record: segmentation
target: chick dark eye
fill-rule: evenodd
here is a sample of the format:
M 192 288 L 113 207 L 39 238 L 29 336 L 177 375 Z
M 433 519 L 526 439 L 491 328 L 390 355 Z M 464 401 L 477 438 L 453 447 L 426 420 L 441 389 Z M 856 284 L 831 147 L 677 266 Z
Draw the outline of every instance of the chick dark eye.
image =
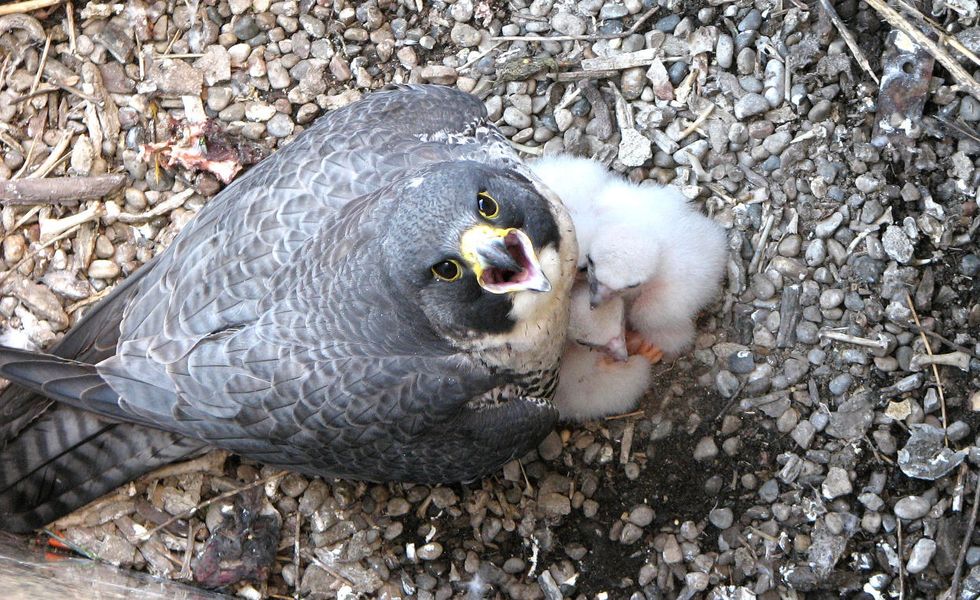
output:
M 486 191 L 482 191 L 477 194 L 478 208 L 480 215 L 487 219 L 494 219 L 499 216 L 500 209 L 496 200 Z
M 447 260 L 437 263 L 431 267 L 431 271 L 436 278 L 443 281 L 450 282 L 457 280 L 461 277 L 462 273 L 461 265 L 455 260 Z

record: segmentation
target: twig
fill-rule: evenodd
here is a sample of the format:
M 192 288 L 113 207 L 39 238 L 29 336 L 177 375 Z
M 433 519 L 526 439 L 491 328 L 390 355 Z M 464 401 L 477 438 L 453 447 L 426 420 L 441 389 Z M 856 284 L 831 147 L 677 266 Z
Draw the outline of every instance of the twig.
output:
M 977 524 L 978 510 L 978 506 L 980 506 L 980 473 L 978 473 L 978 478 L 975 486 L 972 510 L 967 529 L 958 555 L 955 570 L 953 576 L 949 594 L 947 596 L 950 600 L 954 600 L 958 597 L 959 588 L 963 572 L 963 564 L 974 532 Z
M 629 462 L 633 441 L 635 425 L 633 421 L 629 421 L 625 426 L 621 442 L 620 455 L 619 460 L 620 464 L 625 465 Z
M 23 1 L 4 5 L 0 5 L 0 16 L 11 14 L 27 13 L 28 12 L 60 4 L 62 0 L 25 0 Z
M 980 355 L 969 348 L 956 343 L 941 335 L 933 331 L 925 329 L 916 325 L 912 327 L 919 333 L 923 333 L 944 343 L 954 349 L 969 355 L 976 359 L 980 360 Z
M 299 600 L 300 594 L 300 588 L 299 584 L 301 575 L 300 570 L 301 554 L 300 550 L 301 548 L 300 543 L 302 513 L 298 510 L 295 514 L 294 545 L 294 564 L 295 566 L 293 600 Z
M 186 518 L 191 516 L 201 509 L 210 505 L 258 486 L 264 485 L 269 482 L 282 477 L 288 473 L 288 471 L 282 470 L 262 479 L 257 480 L 243 486 L 233 489 L 200 503 L 188 510 L 173 516 L 162 523 L 142 534 L 137 538 L 143 541 L 148 540 L 157 532 L 182 518 Z
M 117 190 L 125 184 L 127 177 L 121 173 L 88 177 L 65 177 L 38 179 L 26 179 L 11 181 L 0 181 L 0 201 L 7 205 L 15 205 L 62 204 L 87 199 L 103 197 Z
M 655 6 L 642 15 L 627 31 L 616 34 L 567 35 L 561 36 L 542 37 L 536 36 L 498 36 L 489 38 L 492 41 L 544 42 L 583 41 L 592 41 L 622 39 L 634 34 L 640 26 L 656 13 L 659 7 Z
M 192 187 L 175 194 L 166 200 L 157 204 L 151 209 L 142 213 L 120 213 L 115 216 L 116 220 L 123 223 L 130 224 L 145 222 L 156 217 L 161 216 L 183 205 L 186 200 L 195 193 Z
M 64 132 L 45 160 L 32 172 L 26 176 L 29 179 L 36 179 L 45 177 L 56 165 L 69 146 L 72 136 L 71 132 Z
M 819 0 L 821 6 L 832 22 L 837 27 L 838 31 L 860 66 L 869 74 L 876 84 L 880 83 L 876 74 L 872 69 L 866 57 L 850 31 L 846 26 L 829 0 Z
M 43 249 L 53 244 L 58 241 L 67 237 L 79 228 L 82 224 L 78 224 L 55 237 L 41 244 L 29 252 L 16 264 L 5 272 L 0 273 L 0 283 L 3 283 L 9 276 L 18 271 L 20 267 L 39 253 Z
M 604 417 L 604 420 L 608 421 L 617 420 L 628 418 L 636 416 L 644 416 L 646 412 L 642 409 L 626 413 Z
M 677 139 L 681 140 L 697 130 L 700 126 L 710 115 L 714 110 L 716 106 L 715 104 L 709 104 L 708 108 L 703 111 L 689 126 L 682 131 Z
M 474 56 L 469 57 L 466 63 L 460 66 L 456 71 L 461 72 L 465 69 L 467 69 L 478 61 L 501 45 L 503 42 L 498 42 L 493 44 L 485 50 L 480 52 L 472 53 Z
M 510 141 L 510 145 L 521 152 L 534 156 L 539 156 L 543 154 L 543 148 L 539 147 L 533 147 L 522 144 L 514 141 Z
M 905 596 L 905 572 L 902 548 L 902 521 L 900 517 L 899 519 L 896 519 L 897 525 L 897 547 L 896 551 L 898 559 L 899 573 L 899 600 L 904 600 Z
M 51 538 L 55 540 L 74 552 L 90 560 L 99 560 L 99 557 L 85 549 L 71 542 L 62 536 L 49 529 L 43 529 L 42 531 Z
M 46 64 L 50 48 L 52 36 L 49 34 L 46 38 L 44 47 L 40 58 L 35 76 L 30 89 L 30 93 L 34 93 L 38 88 L 44 68 Z
M 882 0 L 862 0 L 875 10 L 894 27 L 900 30 L 911 38 L 918 44 L 923 47 L 938 61 L 945 67 L 957 82 L 959 90 L 968 93 L 980 100 L 980 84 L 954 59 L 927 36 L 920 31 L 896 10 L 889 6 Z
M 73 0 L 68 0 L 65 6 L 67 23 L 66 27 L 69 38 L 69 49 L 70 53 L 75 54 L 77 51 L 74 11 Z
M 946 432 L 948 425 L 944 391 L 937 364 L 931 363 L 932 371 L 937 385 L 940 401 L 941 415 L 944 432 L 944 442 L 946 447 L 949 448 L 949 441 Z M 931 346 L 929 342 L 928 338 L 922 330 L 922 326 L 910 294 L 906 291 L 906 296 L 907 304 L 912 313 L 914 321 L 919 330 L 920 335 L 930 359 L 934 356 Z
M 979 66 L 980 66 L 980 58 L 968 48 L 959 41 L 956 37 L 948 35 L 936 21 L 923 14 L 907 3 L 902 0 L 897 0 L 901 7 L 915 18 L 920 20 L 930 26 L 941 42 L 948 44 L 967 58 Z
M 748 271 L 750 274 L 760 270 L 761 264 L 761 259 L 767 245 L 771 230 L 775 220 L 775 215 L 770 212 L 764 224 L 761 232 L 759 241 L 749 265 Z

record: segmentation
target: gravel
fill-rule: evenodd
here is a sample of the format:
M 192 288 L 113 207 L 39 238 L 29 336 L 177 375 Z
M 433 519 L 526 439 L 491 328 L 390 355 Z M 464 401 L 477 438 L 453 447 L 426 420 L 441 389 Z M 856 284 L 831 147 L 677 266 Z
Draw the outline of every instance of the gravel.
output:
M 260 595 L 365 596 L 548 598 L 765 598 L 803 596 L 938 597 L 949 585 L 965 531 L 980 463 L 980 315 L 977 187 L 980 146 L 969 127 L 980 119 L 980 102 L 953 88 L 954 80 L 938 65 L 909 128 L 883 133 L 877 108 L 888 104 L 820 8 L 770 2 L 689 5 L 663 0 L 653 18 L 624 38 L 541 42 L 493 40 L 495 36 L 609 35 L 625 32 L 657 2 L 520 0 L 505 7 L 473 0 L 427 3 L 218 0 L 208 3 L 135 3 L 143 9 L 76 15 L 73 50 L 58 9 L 42 26 L 53 37 L 40 85 L 63 84 L 101 99 L 96 107 L 65 88 L 13 102 L 31 91 L 44 42 L 17 30 L 4 35 L 20 46 L 0 84 L 0 180 L 30 174 L 68 130 L 72 141 L 50 175 L 127 173 L 127 186 L 115 196 L 29 212 L 31 207 L 2 208 L 0 323 L 4 343 L 44 348 L 84 314 L 92 294 L 102 294 L 153 257 L 222 185 L 217 176 L 176 166 L 157 170 L 140 145 L 166 135 L 170 123 L 203 114 L 234 139 L 250 139 L 265 153 L 287 143 L 321 114 L 391 82 L 420 81 L 455 86 L 478 95 L 507 136 L 536 153 L 565 151 L 595 157 L 633 180 L 671 183 L 728 230 L 731 250 L 724 289 L 700 318 L 693 352 L 654 366 L 654 386 L 635 415 L 576 426 L 562 424 L 533 452 L 480 482 L 449 486 L 363 484 L 290 475 L 263 487 L 263 509 L 281 515 L 277 560 L 262 583 L 237 582 L 227 590 L 249 598 Z M 64 529 L 69 538 L 123 566 L 177 578 L 185 555 L 188 522 L 195 527 L 193 554 L 202 548 L 222 516 L 216 508 L 136 545 L 126 533 L 275 471 L 221 455 L 182 474 L 139 480 L 110 506 L 81 512 Z M 888 27 L 867 4 L 842 2 L 835 7 L 881 77 L 889 46 Z M 974 8 L 959 2 L 960 10 L 931 15 L 978 52 Z M 980 535 L 967 540 L 960 598 L 980 595 Z M 630 65 L 595 77 L 552 77 L 584 69 L 582 58 Z M 966 369 L 940 365 L 941 385 L 920 358 L 964 352 Z M 91 214 L 76 230 L 60 219 Z M 300 563 L 290 555 L 299 530 Z M 527 57 L 536 70 L 515 69 Z

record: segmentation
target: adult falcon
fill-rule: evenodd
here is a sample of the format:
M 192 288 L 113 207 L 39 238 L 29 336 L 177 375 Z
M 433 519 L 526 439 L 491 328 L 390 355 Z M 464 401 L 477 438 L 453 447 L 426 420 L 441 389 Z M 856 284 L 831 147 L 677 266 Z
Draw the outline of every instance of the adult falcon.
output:
M 288 145 L 215 196 L 167 248 L 99 303 L 46 354 L 0 348 L 0 375 L 17 383 L 0 395 L 0 528 L 21 532 L 40 526 L 161 465 L 219 447 L 256 460 L 312 475 L 379 481 L 448 482 L 474 480 L 534 447 L 552 428 L 558 414 L 551 403 L 568 317 L 568 301 L 577 253 L 571 222 L 558 199 L 524 167 L 475 97 L 446 87 L 395 85 L 322 117 Z

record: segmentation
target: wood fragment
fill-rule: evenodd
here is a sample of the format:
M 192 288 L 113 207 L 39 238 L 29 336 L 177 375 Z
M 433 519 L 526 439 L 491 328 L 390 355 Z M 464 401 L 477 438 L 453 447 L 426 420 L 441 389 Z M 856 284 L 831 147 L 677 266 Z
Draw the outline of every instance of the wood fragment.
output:
M 978 513 L 978 506 L 980 506 L 980 472 L 978 476 L 975 486 L 973 502 L 973 506 L 971 510 L 971 514 L 957 558 L 956 565 L 951 582 L 951 586 L 946 598 L 953 600 L 958 599 L 959 589 L 963 573 L 963 566 L 973 535 L 976 530 Z
M 664 54 L 661 48 L 651 48 L 605 57 L 599 57 L 581 60 L 581 68 L 586 71 L 602 71 L 609 70 L 616 71 L 641 66 L 648 66 L 657 58 Z
M 192 516 L 201 509 L 258 486 L 261 486 L 285 476 L 289 472 L 284 469 L 266 477 L 228 491 L 198 504 L 194 507 L 177 515 L 175 515 L 153 528 L 148 530 L 139 536 L 139 540 L 148 540 L 161 530 L 182 518 L 187 518 Z
M 955 37 L 947 34 L 939 23 L 924 15 L 906 2 L 902 0 L 898 0 L 899 5 L 908 13 L 916 19 L 928 25 L 936 35 L 941 43 L 946 44 L 953 48 L 975 64 L 980 66 L 980 58 Z
M 862 0 L 875 10 L 890 24 L 904 33 L 929 52 L 953 77 L 957 83 L 954 88 L 969 94 L 980 100 L 980 82 L 976 81 L 960 64 L 897 11 L 882 0 Z
M 781 318 L 777 333 L 776 344 L 778 348 L 788 348 L 793 346 L 796 342 L 796 328 L 802 315 L 801 296 L 801 286 L 798 284 L 788 286 L 784 287 L 781 300 L 780 311 Z
M 166 200 L 159 203 L 150 210 L 138 214 L 130 213 L 120 213 L 114 216 L 120 222 L 130 224 L 141 223 L 162 215 L 166 214 L 173 210 L 182 206 L 184 202 L 194 194 L 194 190 L 189 188 L 172 196 Z
M 626 38 L 636 33 L 640 26 L 656 13 L 659 7 L 655 6 L 642 15 L 628 30 L 617 34 L 599 34 L 567 35 L 544 37 L 546 36 L 499 36 L 491 37 L 490 40 L 495 42 L 499 41 L 524 42 L 554 42 L 577 41 L 588 41 L 592 42 L 602 40 L 612 40 Z
M 938 367 L 936 363 L 932 362 L 931 366 L 940 400 L 941 416 L 944 433 L 944 442 L 946 447 L 949 448 L 949 440 L 946 431 L 948 427 L 946 404 L 943 385 L 940 377 Z M 927 336 L 922 331 L 922 326 L 910 294 L 906 291 L 906 296 L 907 304 L 911 311 L 915 324 L 920 330 L 920 335 L 930 359 L 934 359 L 935 357 Z
M 620 464 L 625 465 L 629 463 L 634 434 L 635 425 L 633 421 L 629 421 L 625 426 L 622 438 L 619 460 Z
M 47 158 L 32 172 L 25 177 L 32 179 L 44 178 L 57 164 L 68 148 L 71 140 L 73 136 L 71 132 L 65 131 L 61 137 L 49 154 Z
M 877 85 L 880 81 L 857 42 L 853 35 L 847 27 L 829 0 L 819 0 L 820 5 L 835 26 L 858 63 L 870 76 L 874 80 Z M 787 86 L 787 94 L 789 87 Z
M 707 108 L 686 128 L 681 133 L 678 139 L 681 140 L 698 130 L 698 129 L 711 114 L 714 110 L 716 106 L 713 104 L 709 104 Z
M 25 0 L 20 2 L 16 2 L 9 4 L 0 5 L 0 16 L 15 14 L 25 13 L 36 10 L 53 6 L 60 4 L 63 0 Z
M 0 203 L 7 205 L 49 205 L 74 204 L 81 200 L 100 198 L 117 191 L 127 182 L 127 176 L 123 174 L 110 174 L 87 177 L 64 177 L 0 181 Z
M 554 74 L 547 75 L 558 82 L 569 82 L 583 80 L 609 78 L 618 76 L 619 72 L 615 70 L 578 70 L 574 71 L 567 71 Z

